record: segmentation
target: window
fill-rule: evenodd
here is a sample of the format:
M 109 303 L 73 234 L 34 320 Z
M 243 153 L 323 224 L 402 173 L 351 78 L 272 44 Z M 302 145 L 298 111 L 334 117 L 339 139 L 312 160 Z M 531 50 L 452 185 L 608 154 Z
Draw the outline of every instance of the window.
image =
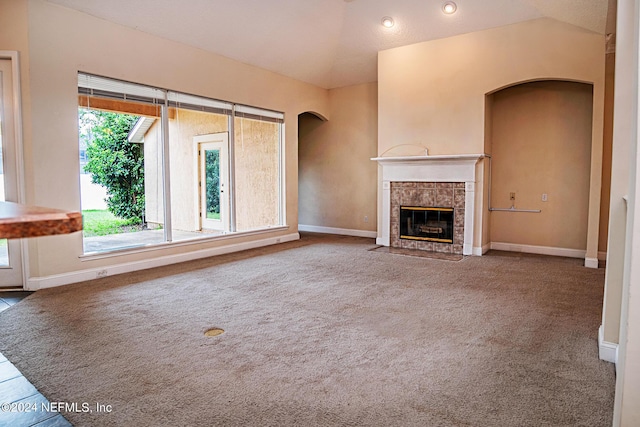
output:
M 276 117 L 272 117 L 256 114 L 261 112 L 252 109 L 238 107 L 234 119 L 234 168 L 236 173 L 235 184 L 235 198 L 238 208 L 236 222 L 236 230 L 243 231 L 264 227 L 281 222 L 280 213 L 280 174 L 279 169 L 280 161 L 281 121 Z
M 81 172 L 81 206 L 85 220 L 84 253 L 111 251 L 165 242 L 207 238 L 234 233 L 258 230 L 283 225 L 282 188 L 282 140 L 283 114 L 276 112 L 79 73 L 79 145 Z

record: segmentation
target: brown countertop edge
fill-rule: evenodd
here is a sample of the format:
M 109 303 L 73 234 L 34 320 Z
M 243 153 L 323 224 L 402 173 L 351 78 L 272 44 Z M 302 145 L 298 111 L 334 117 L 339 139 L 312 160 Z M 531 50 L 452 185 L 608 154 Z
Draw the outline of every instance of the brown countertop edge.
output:
M 67 211 L 36 206 L 31 206 L 10 202 L 0 202 L 0 239 L 5 238 L 19 238 L 43 236 L 61 234 L 67 234 L 82 230 L 82 214 L 79 212 Z

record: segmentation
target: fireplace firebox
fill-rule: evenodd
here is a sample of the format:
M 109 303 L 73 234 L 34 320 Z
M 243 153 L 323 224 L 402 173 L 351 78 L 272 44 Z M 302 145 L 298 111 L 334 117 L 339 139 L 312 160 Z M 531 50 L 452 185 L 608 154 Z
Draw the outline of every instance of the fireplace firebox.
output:
M 454 209 L 446 207 L 430 207 L 400 206 L 400 238 L 403 239 L 428 241 L 453 244 L 454 230 Z

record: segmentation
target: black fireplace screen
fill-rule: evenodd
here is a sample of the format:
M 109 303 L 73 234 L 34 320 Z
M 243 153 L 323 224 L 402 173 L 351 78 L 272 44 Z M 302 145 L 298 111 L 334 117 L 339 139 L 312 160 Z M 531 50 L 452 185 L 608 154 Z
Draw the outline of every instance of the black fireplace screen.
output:
M 400 238 L 403 239 L 432 241 L 444 243 L 453 243 L 454 208 L 425 207 L 420 207 L 400 206 Z

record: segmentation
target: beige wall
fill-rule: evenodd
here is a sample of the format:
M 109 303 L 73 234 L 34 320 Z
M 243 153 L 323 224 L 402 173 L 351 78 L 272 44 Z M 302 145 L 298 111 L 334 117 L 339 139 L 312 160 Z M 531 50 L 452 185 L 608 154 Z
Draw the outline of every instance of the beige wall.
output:
M 31 130 L 30 126 L 31 118 L 30 110 L 29 57 L 28 23 L 28 12 L 27 3 L 22 1 L 8 0 L 0 0 L 0 50 L 17 51 L 19 56 L 20 76 L 23 109 L 22 113 L 23 129 L 23 136 L 25 140 L 29 140 L 31 136 Z M 32 173 L 31 164 L 26 164 L 25 168 L 26 182 L 30 182 L 30 177 Z M 24 150 L 25 159 L 29 157 L 31 153 L 31 146 L 25 143 Z
M 331 120 L 323 121 L 311 115 L 300 115 L 299 144 L 299 194 L 300 224 L 353 230 L 376 231 L 377 164 L 369 159 L 376 156 L 377 144 L 377 83 L 371 83 L 330 90 L 330 102 Z
M 304 111 L 315 111 L 328 117 L 328 94 L 326 90 L 248 65 L 104 21 L 39 0 L 14 0 L 23 6 L 28 3 L 28 81 L 30 85 L 30 102 L 25 108 L 32 117 L 26 124 L 31 132 L 25 132 L 25 149 L 27 168 L 27 194 L 29 203 L 57 208 L 78 210 L 80 205 L 77 116 L 77 72 L 81 71 L 284 112 L 286 124 L 285 146 L 286 172 L 286 218 L 291 227 L 287 230 L 273 233 L 285 235 L 297 230 L 297 116 Z M 80 233 L 70 235 L 39 238 L 30 243 L 29 256 L 31 276 L 41 277 L 141 260 L 189 251 L 259 239 L 256 235 L 186 246 L 160 249 L 151 253 L 138 253 L 103 259 L 81 260 L 82 244 Z M 16 31 L 26 32 L 24 20 Z
M 549 19 L 539 19 L 518 24 L 386 50 L 379 53 L 379 155 L 399 144 L 422 144 L 427 146 L 431 154 L 451 154 L 482 153 L 484 145 L 484 118 L 485 94 L 517 83 L 541 79 L 575 80 L 596 84 L 594 95 L 599 104 L 594 114 L 602 127 L 602 102 L 604 94 L 604 36 Z
M 501 88 L 526 81 L 551 79 L 580 81 L 593 84 L 594 89 L 588 224 L 587 257 L 597 258 L 598 231 L 600 203 L 604 89 L 604 36 L 553 20 L 546 18 L 383 51 L 379 53 L 379 103 L 379 134 L 378 153 L 416 155 L 423 153 L 412 146 L 421 145 L 429 147 L 429 154 L 449 154 L 482 153 L 485 149 L 485 95 Z M 485 213 L 480 202 L 476 211 L 477 224 L 485 223 Z M 483 230 L 476 230 L 474 248 L 483 244 Z M 478 181 L 476 190 L 480 198 L 485 192 L 483 180 Z
M 491 134 L 492 169 L 491 206 L 495 208 L 509 208 L 512 204 L 509 193 L 515 192 L 515 207 L 522 209 L 540 209 L 541 213 L 518 213 L 498 211 L 490 212 L 490 240 L 494 242 L 586 250 L 591 144 L 592 108 L 592 87 L 586 84 L 569 82 L 546 81 L 523 84 L 505 89 L 492 94 Z M 542 193 L 548 194 L 548 202 L 542 202 Z

